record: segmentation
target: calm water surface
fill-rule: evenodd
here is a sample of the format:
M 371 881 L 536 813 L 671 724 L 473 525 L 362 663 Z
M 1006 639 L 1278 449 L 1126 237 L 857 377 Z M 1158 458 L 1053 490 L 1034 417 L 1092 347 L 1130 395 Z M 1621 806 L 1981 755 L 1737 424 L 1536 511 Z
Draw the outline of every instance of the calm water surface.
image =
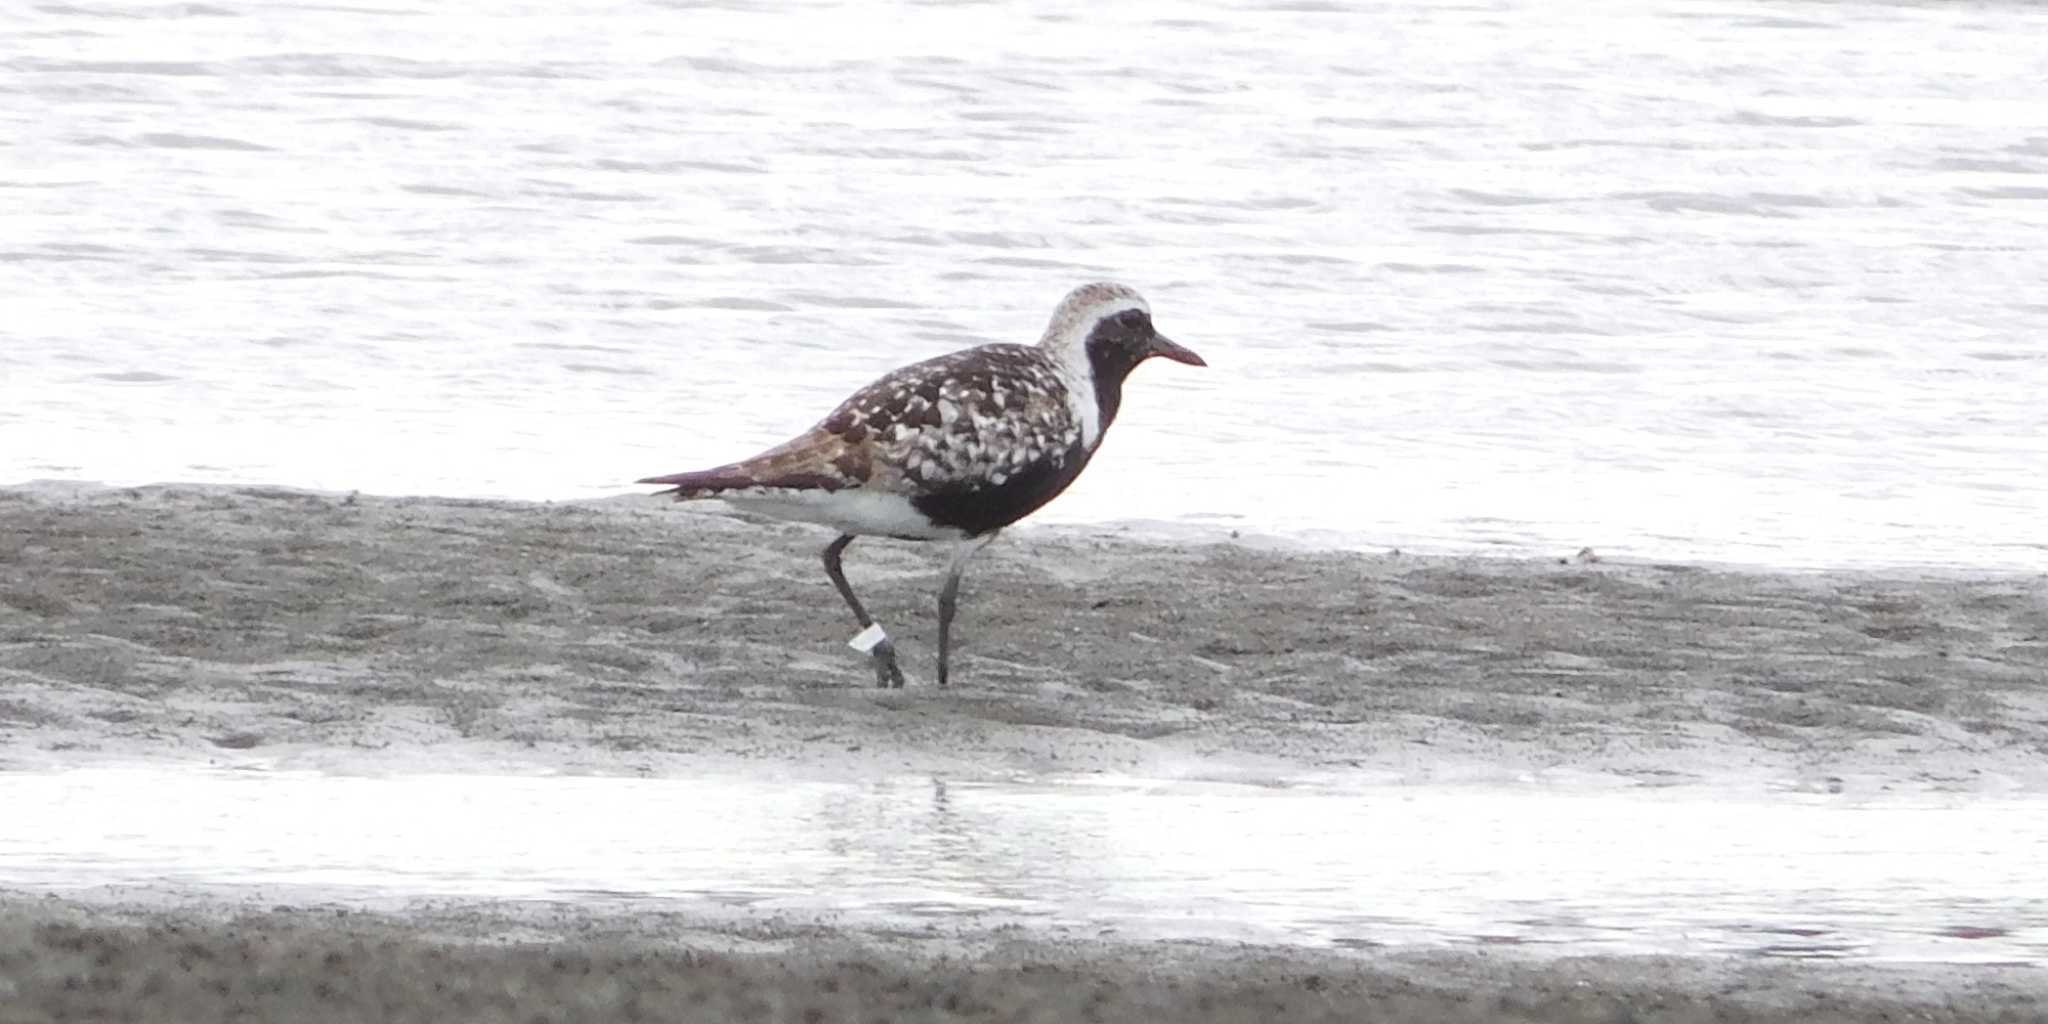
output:
M 635 0 L 481 5 L 214 1 L 13 4 L 0 31 L 0 478 L 261 482 L 381 492 L 564 497 L 618 493 L 636 477 L 744 456 L 809 424 L 845 392 L 898 363 L 986 340 L 1031 340 L 1068 286 L 1110 275 L 1145 289 L 1165 330 L 1208 356 L 1211 370 L 1152 365 L 1140 373 L 1104 456 L 1047 520 L 1160 519 L 1271 531 L 1342 545 L 1630 554 L 1805 565 L 1929 562 L 2048 569 L 2048 129 L 2048 6 L 2012 3 L 1535 2 L 963 4 Z
M 345 777 L 303 773 L 97 770 L 0 774 L 0 886 L 82 894 L 105 886 L 367 904 L 422 897 L 554 901 L 831 921 L 858 926 L 1062 927 L 1127 938 L 1205 938 L 1335 947 L 1503 944 L 1562 954 L 1637 952 L 1988 962 L 2048 962 L 2048 894 L 2038 883 L 2048 856 L 2048 804 L 2038 796 L 1873 799 L 1807 794 L 1729 794 L 1681 790 L 1563 791 L 1539 787 L 1280 788 L 1107 779 L 973 784 L 921 778 L 864 784 L 717 779 L 461 776 Z

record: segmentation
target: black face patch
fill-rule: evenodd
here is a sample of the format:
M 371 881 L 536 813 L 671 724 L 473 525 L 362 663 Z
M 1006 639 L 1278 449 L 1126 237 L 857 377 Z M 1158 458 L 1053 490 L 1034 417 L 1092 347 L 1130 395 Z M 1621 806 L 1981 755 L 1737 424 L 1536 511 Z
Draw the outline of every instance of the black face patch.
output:
M 1151 343 L 1157 335 L 1148 314 L 1141 310 L 1132 309 L 1098 321 L 1087 339 L 1086 346 L 1096 390 L 1101 429 L 1106 431 L 1112 422 L 1120 405 L 1122 384 L 1131 371 L 1148 356 Z

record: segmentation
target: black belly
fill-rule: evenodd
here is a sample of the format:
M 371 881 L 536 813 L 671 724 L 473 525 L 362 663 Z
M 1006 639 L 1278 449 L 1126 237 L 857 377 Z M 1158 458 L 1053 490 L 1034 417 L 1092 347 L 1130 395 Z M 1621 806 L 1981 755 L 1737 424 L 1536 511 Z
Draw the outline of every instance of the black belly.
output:
M 945 486 L 911 500 L 914 507 L 938 526 L 958 529 L 971 537 L 998 530 L 1024 518 L 1063 492 L 1079 475 L 1092 453 L 1077 448 L 1069 451 L 1063 461 L 1046 460 L 1023 468 L 999 485 L 986 482 Z

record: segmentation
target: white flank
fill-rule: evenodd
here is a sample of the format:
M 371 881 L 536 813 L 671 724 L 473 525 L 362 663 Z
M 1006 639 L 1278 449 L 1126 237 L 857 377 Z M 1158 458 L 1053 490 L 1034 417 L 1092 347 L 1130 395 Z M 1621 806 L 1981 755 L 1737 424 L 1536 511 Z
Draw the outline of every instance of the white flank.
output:
M 901 495 L 854 489 L 834 491 L 761 488 L 745 491 L 726 492 L 718 496 L 732 505 L 780 519 L 812 523 L 832 527 L 844 533 L 924 539 L 959 539 L 965 535 L 957 529 L 936 526 Z
M 1082 447 L 1090 451 L 1098 444 L 1101 434 L 1100 411 L 1097 401 L 1092 371 L 1084 349 L 1076 345 L 1076 355 L 1070 358 L 1063 350 L 1058 359 L 1058 370 L 1074 420 L 1080 426 Z

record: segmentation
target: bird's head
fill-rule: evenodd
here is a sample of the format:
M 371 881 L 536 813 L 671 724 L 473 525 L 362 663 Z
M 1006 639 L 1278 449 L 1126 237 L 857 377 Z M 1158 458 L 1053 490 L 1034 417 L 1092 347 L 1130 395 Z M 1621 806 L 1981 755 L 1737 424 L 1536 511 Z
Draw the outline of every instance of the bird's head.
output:
M 1195 366 L 1207 366 L 1199 354 L 1166 338 L 1154 327 L 1149 306 L 1135 290 L 1123 284 L 1103 282 L 1080 286 L 1069 293 L 1056 310 L 1040 345 L 1089 367 L 1095 380 L 1120 382 L 1137 364 L 1156 356 Z

